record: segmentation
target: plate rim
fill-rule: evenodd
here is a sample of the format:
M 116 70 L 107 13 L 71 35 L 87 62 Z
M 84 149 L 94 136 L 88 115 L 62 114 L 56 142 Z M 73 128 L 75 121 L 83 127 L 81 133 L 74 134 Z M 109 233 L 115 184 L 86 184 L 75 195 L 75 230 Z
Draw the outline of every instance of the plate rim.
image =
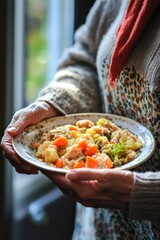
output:
M 52 172 L 65 174 L 70 171 L 72 170 L 70 169 L 64 169 L 53 167 L 44 163 L 44 165 L 42 165 L 40 159 L 39 161 L 37 157 L 37 162 L 32 162 L 34 161 L 29 160 L 20 153 L 17 149 L 15 145 L 15 139 L 17 138 L 24 132 L 29 128 L 48 122 L 52 120 L 52 119 L 58 121 L 58 119 L 61 119 L 62 120 L 66 118 L 70 118 L 87 116 L 87 115 L 91 117 L 95 116 L 96 117 L 100 116 L 109 117 L 117 119 L 120 118 L 125 121 L 125 120 L 128 121 L 134 125 L 140 126 L 142 128 L 150 134 L 153 146 L 146 158 L 143 159 L 140 163 L 140 164 L 138 162 L 132 166 L 131 166 L 127 168 L 127 165 L 131 165 L 130 164 L 132 161 L 126 164 L 119 167 L 114 168 L 112 169 L 125 170 L 130 170 L 140 165 L 149 159 L 152 155 L 154 152 L 156 147 L 156 143 L 154 135 L 152 133 L 147 127 L 135 120 L 124 116 L 114 114 L 106 113 L 98 113 L 94 112 L 90 113 L 87 112 L 85 113 L 69 114 L 61 116 L 56 116 L 44 119 L 38 123 L 27 126 L 22 132 L 14 137 L 12 137 L 12 146 L 17 155 L 23 160 L 30 164 L 31 164 L 39 170 L 51 171 Z M 100 170 L 105 170 L 103 169 L 97 169 Z M 133 161 L 137 159 L 137 158 L 133 160 Z

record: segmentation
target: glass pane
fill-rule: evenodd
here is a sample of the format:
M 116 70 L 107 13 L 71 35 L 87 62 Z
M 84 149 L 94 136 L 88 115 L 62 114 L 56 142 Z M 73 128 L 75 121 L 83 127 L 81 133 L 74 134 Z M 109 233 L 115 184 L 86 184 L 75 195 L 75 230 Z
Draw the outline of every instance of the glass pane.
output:
M 32 102 L 36 99 L 41 88 L 53 79 L 57 63 L 57 62 L 63 53 L 66 47 L 69 47 L 73 41 L 73 32 L 74 0 L 16 0 L 15 13 L 15 49 L 14 72 L 15 70 L 14 79 L 14 96 L 15 94 L 14 107 L 16 110 Z M 43 187 L 44 180 L 40 179 L 42 175 L 30 176 L 18 174 L 14 172 L 13 184 L 15 196 L 15 202 L 19 204 L 20 198 L 24 198 L 28 194 L 33 192 L 31 187 L 33 182 L 38 182 L 41 184 L 34 185 L 38 187 L 40 185 Z M 67 24 L 67 30 L 65 29 Z M 24 187 L 26 191 L 23 191 Z
M 47 19 L 49 7 L 49 2 L 51 1 L 37 0 L 27 0 L 26 9 L 26 25 L 27 23 L 26 32 L 26 92 L 26 103 L 29 103 L 35 100 L 40 88 L 44 86 L 46 78 L 47 65 L 49 60 L 49 53 L 47 35 Z
M 27 0 L 26 3 L 26 79 L 25 98 L 26 104 L 34 101 L 37 96 L 39 91 L 48 81 L 52 80 L 56 67 L 57 61 L 61 56 L 65 48 L 71 45 L 73 40 L 73 6 L 74 0 L 64 0 L 66 1 L 58 0 Z

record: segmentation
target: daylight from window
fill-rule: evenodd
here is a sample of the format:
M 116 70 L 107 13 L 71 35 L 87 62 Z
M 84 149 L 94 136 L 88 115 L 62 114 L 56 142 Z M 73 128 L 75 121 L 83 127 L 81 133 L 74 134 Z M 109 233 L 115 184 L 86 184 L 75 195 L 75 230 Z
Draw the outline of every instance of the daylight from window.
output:
M 26 103 L 32 102 L 37 96 L 39 91 L 48 81 L 52 80 L 56 67 L 57 63 L 59 59 L 63 53 L 64 49 L 72 44 L 73 34 L 73 0 L 64 0 L 66 1 L 58 0 L 27 0 L 26 3 L 26 88 L 25 95 L 26 99 Z
M 15 38 L 14 79 L 14 107 L 15 111 L 34 101 L 36 99 L 41 88 L 53 79 L 57 64 L 65 49 L 71 45 L 73 41 L 73 31 L 74 9 L 74 0 L 23 0 L 16 0 L 15 15 Z M 35 176 L 30 176 L 18 174 L 14 170 L 13 181 L 13 185 L 15 196 L 15 203 L 18 203 L 17 200 L 20 196 L 28 194 L 30 192 L 33 182 L 40 181 L 41 175 L 39 174 Z M 22 194 L 21 190 L 25 188 L 26 191 Z

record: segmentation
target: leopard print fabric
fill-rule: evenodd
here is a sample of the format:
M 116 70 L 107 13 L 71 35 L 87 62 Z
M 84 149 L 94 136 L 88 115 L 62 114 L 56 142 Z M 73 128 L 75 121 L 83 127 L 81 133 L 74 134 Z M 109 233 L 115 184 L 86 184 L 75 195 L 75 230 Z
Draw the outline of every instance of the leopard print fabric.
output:
M 107 64 L 105 60 L 103 61 L 101 72 L 104 83 L 105 94 L 104 97 L 107 106 L 109 106 L 109 113 L 126 116 L 139 122 L 151 130 L 157 142 L 157 147 L 153 156 L 140 166 L 133 170 L 139 172 L 144 172 L 149 170 L 154 171 L 160 170 L 160 97 L 158 94 L 150 92 L 148 83 L 140 74 L 136 72 L 135 68 L 131 66 L 126 67 L 122 72 L 118 80 L 117 87 L 113 90 L 108 92 L 106 81 L 108 72 L 106 66 Z M 98 209 L 84 208 L 80 203 L 77 207 L 78 212 L 75 225 L 75 229 L 73 239 L 78 240 L 86 240 L 90 239 L 95 240 L 160 240 L 160 227 L 149 221 L 133 220 L 129 219 L 127 213 L 124 213 L 118 210 Z M 85 225 L 83 219 L 88 219 Z
M 109 113 L 126 116 L 135 120 L 146 126 L 153 134 L 156 140 L 157 146 L 156 150 L 153 156 L 148 160 L 140 166 L 133 170 L 140 172 L 151 171 L 155 171 L 160 170 L 160 103 L 160 95 L 155 93 L 150 93 L 149 85 L 146 80 L 140 74 L 136 72 L 135 68 L 131 66 L 125 67 L 120 76 L 116 87 L 114 90 L 110 90 L 109 94 L 106 92 L 106 100 L 109 107 Z M 105 209 L 99 209 L 95 210 L 94 209 L 95 221 L 96 240 L 160 240 L 160 227 L 154 224 L 149 221 L 135 221 L 128 219 L 127 214 L 125 214 L 120 211 L 113 211 Z M 102 76 L 105 82 L 107 72 L 105 72 L 106 65 L 105 61 L 102 66 Z

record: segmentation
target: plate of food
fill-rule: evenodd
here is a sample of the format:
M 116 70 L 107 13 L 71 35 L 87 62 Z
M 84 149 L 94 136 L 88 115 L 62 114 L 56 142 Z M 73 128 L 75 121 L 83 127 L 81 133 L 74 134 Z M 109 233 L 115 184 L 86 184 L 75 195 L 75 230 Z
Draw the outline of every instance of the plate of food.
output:
M 28 127 L 20 134 L 13 138 L 12 144 L 15 151 L 22 159 L 35 166 L 39 169 L 62 173 L 66 173 L 72 169 L 81 168 L 108 169 L 112 169 L 116 168 L 121 169 L 133 169 L 146 161 L 153 153 L 155 149 L 155 141 L 151 132 L 143 125 L 131 119 L 124 117 L 110 114 L 96 113 L 84 113 L 82 114 L 73 114 L 65 116 L 55 117 L 44 120 L 37 124 Z

